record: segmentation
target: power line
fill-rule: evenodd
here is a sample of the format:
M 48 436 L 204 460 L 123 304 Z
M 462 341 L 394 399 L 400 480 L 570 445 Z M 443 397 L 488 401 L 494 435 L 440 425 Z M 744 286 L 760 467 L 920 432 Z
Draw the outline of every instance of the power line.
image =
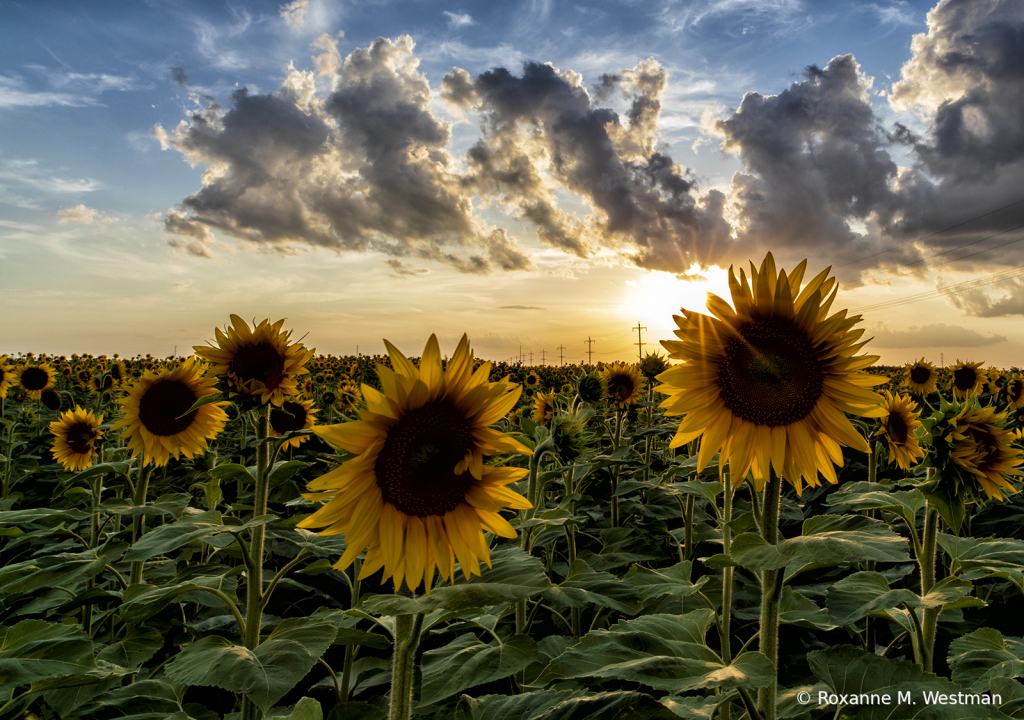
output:
M 957 224 L 891 248 L 838 265 L 834 266 L 836 269 L 871 259 L 930 238 L 996 213 L 1019 204 L 1024 203 L 1024 198 L 1019 200 Z
M 885 309 L 935 298 L 944 295 L 957 293 L 952 291 L 964 291 L 1001 281 L 1017 277 L 1024 276 L 1024 264 L 1013 268 L 970 280 L 946 287 L 940 290 L 925 292 L 867 306 L 852 309 L 848 312 L 857 313 Z

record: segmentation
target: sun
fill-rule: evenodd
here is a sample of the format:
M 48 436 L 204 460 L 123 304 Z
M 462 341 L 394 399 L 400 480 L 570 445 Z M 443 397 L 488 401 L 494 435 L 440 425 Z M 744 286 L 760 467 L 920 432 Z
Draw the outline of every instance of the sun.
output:
M 727 270 L 714 266 L 704 269 L 694 263 L 685 273 L 681 274 L 659 271 L 644 271 L 643 275 L 633 280 L 626 281 L 627 289 L 619 306 L 619 313 L 633 322 L 639 321 L 653 332 L 664 329 L 666 338 L 673 331 L 671 316 L 680 314 L 680 308 L 703 313 L 707 313 L 706 300 L 709 292 L 726 298 L 730 297 Z

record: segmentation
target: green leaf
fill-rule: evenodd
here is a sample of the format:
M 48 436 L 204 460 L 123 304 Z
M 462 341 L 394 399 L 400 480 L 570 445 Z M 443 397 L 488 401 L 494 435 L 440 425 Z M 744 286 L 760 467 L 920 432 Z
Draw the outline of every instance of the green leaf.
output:
M 133 562 L 146 560 L 158 555 L 165 554 L 195 540 L 199 540 L 230 531 L 238 533 L 260 525 L 264 525 L 278 519 L 273 515 L 263 515 L 238 526 L 224 525 L 220 511 L 213 510 L 191 515 L 185 515 L 176 521 L 156 528 L 147 533 L 129 549 L 124 560 Z
M 127 516 L 143 515 L 162 516 L 170 515 L 176 518 L 180 517 L 193 498 L 189 493 L 169 493 L 159 497 L 154 502 L 136 506 L 130 498 L 110 498 L 100 503 L 100 509 L 105 512 Z
M 903 519 L 911 527 L 915 527 L 917 513 L 925 506 L 926 500 L 919 490 L 893 492 L 879 487 L 879 483 L 862 482 L 843 483 L 836 492 L 829 495 L 827 499 L 828 505 L 838 508 L 847 507 L 854 511 L 881 510 L 894 513 Z
M 127 476 L 130 471 L 132 463 L 131 461 L 122 461 L 123 462 L 97 464 L 79 473 L 73 477 L 74 482 L 79 482 L 87 480 L 99 475 L 110 473 Z
M 286 540 L 290 542 L 320 558 L 329 558 L 336 560 L 347 548 L 343 535 L 334 535 L 322 536 L 314 532 L 301 528 L 291 528 L 286 530 L 276 529 L 269 533 L 274 537 Z
M 126 546 L 126 543 L 112 543 L 105 547 L 87 550 L 79 553 L 60 553 L 38 557 L 5 567 L 0 572 L 0 591 L 7 593 L 27 593 L 43 588 L 51 588 L 58 586 L 70 588 L 91 578 L 103 571 L 105 566 L 119 556 Z
M 250 469 L 243 465 L 232 463 L 223 463 L 214 467 L 210 472 L 213 477 L 222 480 L 230 480 L 235 479 L 240 480 L 244 483 L 256 484 L 256 479 Z
M 20 510 L 10 510 L 0 512 L 0 525 L 6 524 L 21 525 L 44 519 L 63 520 L 81 520 L 89 518 L 89 514 L 76 509 L 31 508 Z
M 910 562 L 907 539 L 889 530 L 885 523 L 857 517 L 852 518 L 861 529 L 850 529 L 833 520 L 837 515 L 809 519 L 805 524 L 805 535 L 780 541 L 777 545 L 770 545 L 756 533 L 742 533 L 733 540 L 730 556 L 740 565 L 750 570 L 761 571 L 782 568 L 794 563 L 813 566 L 842 565 L 869 561 L 884 562 Z
M 722 700 L 720 697 L 668 696 L 660 699 L 661 704 L 672 711 L 675 716 L 687 720 L 712 720 L 716 709 Z
M 363 631 L 353 628 L 346 628 L 342 627 L 337 629 L 337 633 L 333 642 L 334 645 L 363 645 L 379 649 L 387 649 L 391 647 L 391 643 L 387 638 L 380 634 Z
M 643 602 L 666 595 L 685 597 L 695 594 L 709 580 L 709 576 L 701 576 L 695 584 L 688 579 L 691 575 L 692 565 L 691 561 L 683 561 L 668 568 L 656 569 L 645 568 L 635 563 L 627 573 L 625 579 L 639 591 Z
M 77 626 L 50 623 L 40 620 L 25 620 L 10 627 L 0 626 L 0 695 L 7 698 L 15 687 L 57 677 L 81 674 L 95 668 L 92 639 Z
M 632 585 L 621 580 L 610 573 L 594 571 L 582 558 L 577 557 L 564 581 L 558 585 L 545 591 L 545 597 L 571 607 L 585 607 L 590 603 L 614 609 L 627 614 L 636 614 L 642 609 L 641 596 L 638 590 Z
M 805 627 L 811 627 L 827 631 L 835 629 L 836 625 L 827 611 L 820 608 L 812 601 L 789 586 L 784 586 L 779 606 L 780 611 L 779 618 L 780 624 L 793 624 Z
M 984 539 L 972 538 L 961 538 L 940 533 L 937 539 L 940 546 L 951 556 L 951 572 L 967 580 L 972 580 L 1007 573 L 1010 579 L 1019 577 L 1024 568 L 1024 541 L 1014 539 L 988 538 Z M 1021 583 L 1014 581 L 1020 588 Z
M 491 550 L 492 569 L 484 569 L 481 575 L 464 582 L 457 574 L 455 585 L 435 587 L 429 596 L 410 598 L 397 595 L 382 595 L 366 594 L 360 598 L 360 608 L 372 614 L 393 615 L 422 612 L 427 613 L 440 608 L 455 610 L 478 608 L 526 599 L 551 587 L 540 560 L 525 553 L 517 545 L 507 544 Z
M 967 716 L 961 706 L 928 702 L 925 693 L 938 693 L 944 695 L 955 695 L 968 689 L 924 671 L 908 661 L 884 658 L 847 645 L 810 652 L 807 656 L 811 671 L 837 695 L 890 695 L 890 704 L 847 704 L 845 712 L 842 716 L 859 720 L 889 720 L 897 717 L 901 720 L 963 720 L 966 716 L 974 720 L 1005 720 L 1006 716 L 994 707 L 981 705 L 971 705 Z M 899 702 L 899 692 L 910 693 L 911 703 Z
M 119 720 L 186 720 L 187 716 L 182 710 L 173 687 L 168 683 L 161 680 L 136 680 L 134 683 L 110 690 L 98 697 L 77 714 L 83 720 L 115 718 Z
M 905 603 L 911 607 L 940 608 L 960 607 L 975 604 L 959 602 L 973 590 L 971 583 L 952 577 L 945 578 L 934 586 L 926 596 L 920 597 L 910 589 L 891 589 L 886 579 L 881 573 L 864 571 L 852 574 L 833 584 L 827 591 L 827 607 L 834 623 L 840 626 L 851 624 L 866 616 L 879 614 Z
M 206 405 L 214 403 L 228 400 L 228 396 L 221 392 L 215 392 L 197 399 L 190 408 L 180 415 L 177 419 L 183 418 L 193 412 Z
M 632 691 L 618 691 L 589 695 L 580 692 L 566 691 L 539 691 L 514 696 L 492 695 L 475 698 L 463 695 L 458 706 L 464 717 L 476 720 L 675 720 L 677 716 L 649 695 Z
M 106 647 L 96 655 L 96 659 L 105 661 L 129 669 L 136 669 L 140 667 L 154 655 L 164 644 L 163 634 L 157 629 L 153 627 L 142 626 L 131 629 L 122 640 Z
M 293 706 L 286 708 L 276 708 L 264 716 L 264 720 L 323 720 L 323 712 L 320 702 L 308 697 L 303 697 Z
M 553 660 L 533 684 L 541 685 L 560 678 L 608 678 L 642 683 L 655 689 L 678 693 L 702 688 L 743 686 L 747 688 L 764 687 L 775 680 L 775 667 L 762 653 L 746 652 L 730 665 L 723 664 L 716 654 L 704 644 L 704 638 L 713 621 L 713 613 L 709 610 L 699 610 L 680 616 L 656 614 L 619 622 L 608 630 L 595 630 Z
M 195 593 L 198 597 L 190 597 L 193 601 L 202 600 L 207 604 L 224 605 L 224 601 L 205 590 L 209 588 L 215 588 L 222 591 L 234 600 L 234 580 L 220 576 L 199 577 L 190 581 L 164 585 L 138 584 L 129 586 L 124 592 L 120 613 L 123 621 L 129 625 L 140 623 L 166 607 L 174 598 L 187 593 Z
M 269 487 L 275 487 L 285 482 L 295 475 L 301 469 L 311 466 L 311 463 L 295 460 L 290 460 L 276 463 L 271 470 L 269 477 Z
M 332 643 L 335 636 L 334 627 L 330 623 L 302 618 L 291 618 L 283 622 L 253 651 L 218 636 L 203 637 L 178 654 L 166 667 L 166 674 L 173 680 L 189 685 L 214 686 L 236 693 L 246 693 L 265 713 L 304 677 Z
M 1000 632 L 993 628 L 983 628 L 956 639 L 950 645 L 948 659 L 954 681 L 969 687 L 977 693 L 991 690 L 991 681 L 996 678 L 1013 678 L 1024 677 L 1024 641 L 1020 638 L 1004 638 Z
M 432 704 L 472 687 L 507 677 L 527 667 L 537 656 L 537 645 L 533 639 L 525 635 L 515 635 L 499 645 L 480 642 L 472 633 L 466 633 L 444 647 L 424 653 L 421 661 L 422 677 L 421 704 L 426 705 Z

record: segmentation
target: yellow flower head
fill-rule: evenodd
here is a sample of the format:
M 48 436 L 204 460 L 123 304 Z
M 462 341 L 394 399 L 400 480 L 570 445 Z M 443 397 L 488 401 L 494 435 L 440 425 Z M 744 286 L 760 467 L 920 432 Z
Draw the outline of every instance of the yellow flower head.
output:
M 27 393 L 27 398 L 35 400 L 40 399 L 42 391 L 52 388 L 56 373 L 49 364 L 42 363 L 35 365 L 23 365 L 16 372 L 18 382 Z
M 258 396 L 260 401 L 280 406 L 286 397 L 298 394 L 297 377 L 308 372 L 304 365 L 313 355 L 314 351 L 308 350 L 300 343 L 288 343 L 292 331 L 282 332 L 283 319 L 273 324 L 267 319 L 252 329 L 241 317 L 231 314 L 232 325 L 225 332 L 215 328 L 217 346 L 194 346 L 197 355 L 213 363 L 210 374 L 214 376 L 226 376 L 232 384 L 231 396 Z
M 629 365 L 622 363 L 615 363 L 602 369 L 599 375 L 603 384 L 604 394 L 612 405 L 621 408 L 625 408 L 639 401 L 642 397 L 646 388 L 646 383 L 635 364 Z
M 279 437 L 290 431 L 312 429 L 315 425 L 315 413 L 317 412 L 312 399 L 300 399 L 295 401 L 287 400 L 279 408 L 275 407 L 270 408 L 269 425 L 269 433 L 271 437 Z M 297 447 L 307 440 L 309 436 L 292 437 L 284 443 L 283 448 L 292 448 Z
M 533 421 L 541 425 L 548 426 L 556 409 L 555 402 L 554 392 L 545 393 L 541 392 L 535 396 L 532 417 Z
M 84 470 L 91 466 L 96 453 L 95 443 L 101 438 L 103 433 L 97 429 L 102 424 L 103 415 L 96 417 L 92 412 L 88 412 L 76 405 L 75 409 L 66 411 L 57 420 L 50 423 L 49 428 L 55 439 L 51 451 L 54 459 L 62 464 L 67 471 L 75 472 Z
M 994 407 L 977 407 L 969 402 L 951 421 L 951 430 L 945 439 L 951 443 L 950 456 L 954 464 L 974 477 L 989 499 L 1004 500 L 1002 490 L 1007 490 L 1011 493 L 1018 492 L 1009 480 L 1022 474 L 1016 467 L 1023 462 L 1020 449 L 1012 446 L 1015 440 L 1013 431 L 1001 426 L 1007 414 L 997 413 Z
M 876 433 L 884 438 L 888 447 L 888 461 L 891 465 L 894 461 L 900 469 L 906 470 L 924 457 L 925 452 L 920 446 L 915 433 L 921 422 L 912 399 L 906 395 L 894 396 L 887 391 L 883 391 L 885 415 L 880 428 Z
M 923 356 L 919 361 L 907 364 L 906 368 L 908 372 L 907 379 L 907 387 L 912 393 L 920 396 L 927 395 L 937 389 L 938 378 L 938 374 L 933 364 L 924 360 Z
M 357 456 L 309 484 L 306 498 L 329 501 L 297 527 L 327 527 L 320 534 L 345 534 L 348 547 L 334 567 L 344 571 L 364 549 L 367 553 L 359 578 L 365 578 L 384 567 L 384 577 L 415 590 L 423 582 L 429 594 L 436 567 L 444 579 L 452 580 L 456 557 L 466 578 L 479 573 L 479 559 L 491 564 L 484 530 L 513 539 L 517 533 L 499 513 L 503 507 L 522 509 L 532 507 L 526 499 L 505 487 L 528 473 L 527 469 L 484 465 L 484 456 L 502 452 L 532 452 L 509 436 L 490 428 L 517 404 L 522 388 L 506 378 L 489 383 L 490 362 L 473 371 L 473 355 L 465 335 L 444 370 L 436 337 L 430 336 L 418 367 L 385 339 L 393 369 L 377 364 L 382 392 L 363 384 L 364 407 L 359 410 L 359 420 L 314 428 L 315 433 L 330 444 Z
M 213 386 L 215 379 L 211 377 L 204 378 L 202 363 L 196 358 L 188 358 L 177 368 L 155 372 L 147 370 L 139 380 L 128 388 L 126 395 L 118 401 L 123 409 L 123 418 L 112 426 L 111 430 L 121 430 L 133 457 L 141 455 L 144 466 L 153 461 L 157 467 L 166 465 L 171 455 L 177 458 L 181 455 L 190 458 L 205 451 L 208 442 L 222 430 L 227 421 L 227 416 L 221 406 L 226 405 L 225 401 L 209 403 L 187 413 L 196 401 L 215 392 Z
M 661 341 L 672 357 L 684 362 L 660 374 L 658 392 L 670 396 L 660 404 L 668 415 L 684 415 L 670 447 L 678 447 L 701 436 L 698 469 L 702 470 L 719 451 L 721 464 L 728 462 L 734 484 L 742 483 L 750 471 L 759 490 L 773 469 L 800 492 L 804 482 L 817 487 L 819 472 L 831 483 L 838 483 L 834 465 L 842 465 L 842 444 L 869 453 L 868 444 L 844 413 L 876 418 L 885 415 L 879 395 L 868 389 L 887 380 L 861 371 L 875 363 L 877 356 L 856 356 L 865 343 L 858 342 L 864 330 L 853 330 L 861 316 L 848 317 L 846 309 L 828 315 L 838 289 L 827 268 L 801 288 L 806 259 L 790 273 L 778 271 L 770 252 L 758 269 L 751 264 L 749 281 L 741 269 L 739 280 L 731 267 L 729 277 L 733 306 L 714 294 L 708 294 L 709 316 L 682 309 L 683 317 L 675 316 L 678 341 Z
M 950 385 L 956 399 L 963 399 L 970 395 L 980 394 L 985 384 L 987 378 L 985 370 L 981 368 L 982 362 L 967 362 L 958 360 L 951 368 L 951 376 Z

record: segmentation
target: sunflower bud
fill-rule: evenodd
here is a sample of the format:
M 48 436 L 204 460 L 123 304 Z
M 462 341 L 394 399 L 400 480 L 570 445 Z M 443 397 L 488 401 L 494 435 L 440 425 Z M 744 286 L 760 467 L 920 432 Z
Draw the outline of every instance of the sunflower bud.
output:
M 580 376 L 576 383 L 576 390 L 582 401 L 589 404 L 595 404 L 600 401 L 603 395 L 603 386 L 600 378 L 595 372 L 590 372 Z

